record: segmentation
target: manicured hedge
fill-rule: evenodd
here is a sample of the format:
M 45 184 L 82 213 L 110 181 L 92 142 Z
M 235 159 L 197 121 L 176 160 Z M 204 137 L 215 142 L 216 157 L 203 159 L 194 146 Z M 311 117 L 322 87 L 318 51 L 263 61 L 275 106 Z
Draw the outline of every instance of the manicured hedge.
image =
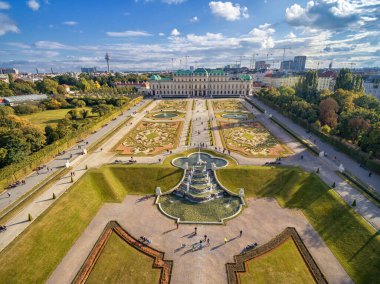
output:
M 142 96 L 134 99 L 124 106 L 116 109 L 112 112 L 102 117 L 95 118 L 93 122 L 73 132 L 61 139 L 45 147 L 39 151 L 34 153 L 19 163 L 12 164 L 5 167 L 0 170 L 0 192 L 5 187 L 29 174 L 37 167 L 51 160 L 59 153 L 73 146 L 79 140 L 83 139 L 106 123 L 117 117 L 121 111 L 128 109 L 142 100 Z

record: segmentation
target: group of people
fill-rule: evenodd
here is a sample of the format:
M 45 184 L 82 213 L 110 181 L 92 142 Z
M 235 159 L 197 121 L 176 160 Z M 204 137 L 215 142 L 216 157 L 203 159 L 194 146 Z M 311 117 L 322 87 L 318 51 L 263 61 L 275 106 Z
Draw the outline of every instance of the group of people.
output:
M 20 185 L 24 185 L 26 183 L 25 180 L 20 180 L 22 181 L 17 181 L 9 185 L 8 188 L 14 188 Z
M 140 237 L 139 241 L 143 243 L 151 244 L 152 241 L 147 238 L 148 237 L 141 236 Z
M 5 225 L 1 225 L 0 228 L 0 232 L 3 232 L 7 230 L 7 227 Z

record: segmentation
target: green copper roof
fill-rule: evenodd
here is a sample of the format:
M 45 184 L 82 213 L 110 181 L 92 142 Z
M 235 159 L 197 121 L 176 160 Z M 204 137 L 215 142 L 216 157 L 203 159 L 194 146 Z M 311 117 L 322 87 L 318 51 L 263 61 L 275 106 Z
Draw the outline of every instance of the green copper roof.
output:
M 175 75 L 180 76 L 190 76 L 192 75 L 192 71 L 188 70 L 177 70 L 175 74 Z
M 158 75 L 152 75 L 150 78 L 151 81 L 160 81 L 161 79 L 162 78 Z
M 249 81 L 253 79 L 252 78 L 249 74 L 242 74 L 241 76 L 240 74 L 240 79 L 245 81 Z
M 189 70 L 177 70 L 174 75 L 177 76 L 193 76 L 191 75 L 200 76 L 224 76 L 228 74 L 223 71 L 224 70 L 217 69 L 213 69 L 197 68 L 197 69 L 193 71 Z

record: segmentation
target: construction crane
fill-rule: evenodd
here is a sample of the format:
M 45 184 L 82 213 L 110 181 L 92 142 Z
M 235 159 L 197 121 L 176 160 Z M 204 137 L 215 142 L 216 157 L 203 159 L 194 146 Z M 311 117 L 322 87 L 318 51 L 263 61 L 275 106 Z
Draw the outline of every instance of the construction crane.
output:
M 250 65 L 250 69 L 254 69 L 255 65 L 255 57 L 259 55 L 258 53 L 253 53 L 252 57 L 251 61 L 252 60 Z
M 52 67 L 51 70 L 51 74 L 54 74 L 53 69 Z
M 350 69 L 352 70 L 354 65 L 355 65 L 357 64 L 353 62 L 349 62 L 351 63 L 347 63 L 351 66 Z

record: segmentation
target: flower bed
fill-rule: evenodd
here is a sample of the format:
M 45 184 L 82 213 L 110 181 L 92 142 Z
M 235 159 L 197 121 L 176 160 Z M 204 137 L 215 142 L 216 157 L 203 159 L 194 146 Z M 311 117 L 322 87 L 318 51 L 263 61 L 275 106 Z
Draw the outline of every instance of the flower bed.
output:
M 121 143 L 117 146 L 116 150 L 121 154 L 128 155 L 155 155 L 163 151 L 173 149 L 177 147 L 183 123 L 179 121 L 171 122 L 153 122 L 141 121 L 137 126 L 128 133 L 126 137 L 123 138 Z
M 229 123 L 221 122 L 219 123 L 225 147 L 230 150 L 235 151 L 247 156 L 262 157 L 278 157 L 290 154 L 290 150 L 285 147 L 259 122 L 251 122 Z
M 213 103 L 213 108 L 215 112 L 247 112 L 247 110 L 246 108 L 240 100 L 234 99 L 230 99 L 232 100 L 214 100 Z
M 153 112 L 164 111 L 175 111 L 186 112 L 187 110 L 188 101 L 184 100 L 161 100 L 153 110 Z

